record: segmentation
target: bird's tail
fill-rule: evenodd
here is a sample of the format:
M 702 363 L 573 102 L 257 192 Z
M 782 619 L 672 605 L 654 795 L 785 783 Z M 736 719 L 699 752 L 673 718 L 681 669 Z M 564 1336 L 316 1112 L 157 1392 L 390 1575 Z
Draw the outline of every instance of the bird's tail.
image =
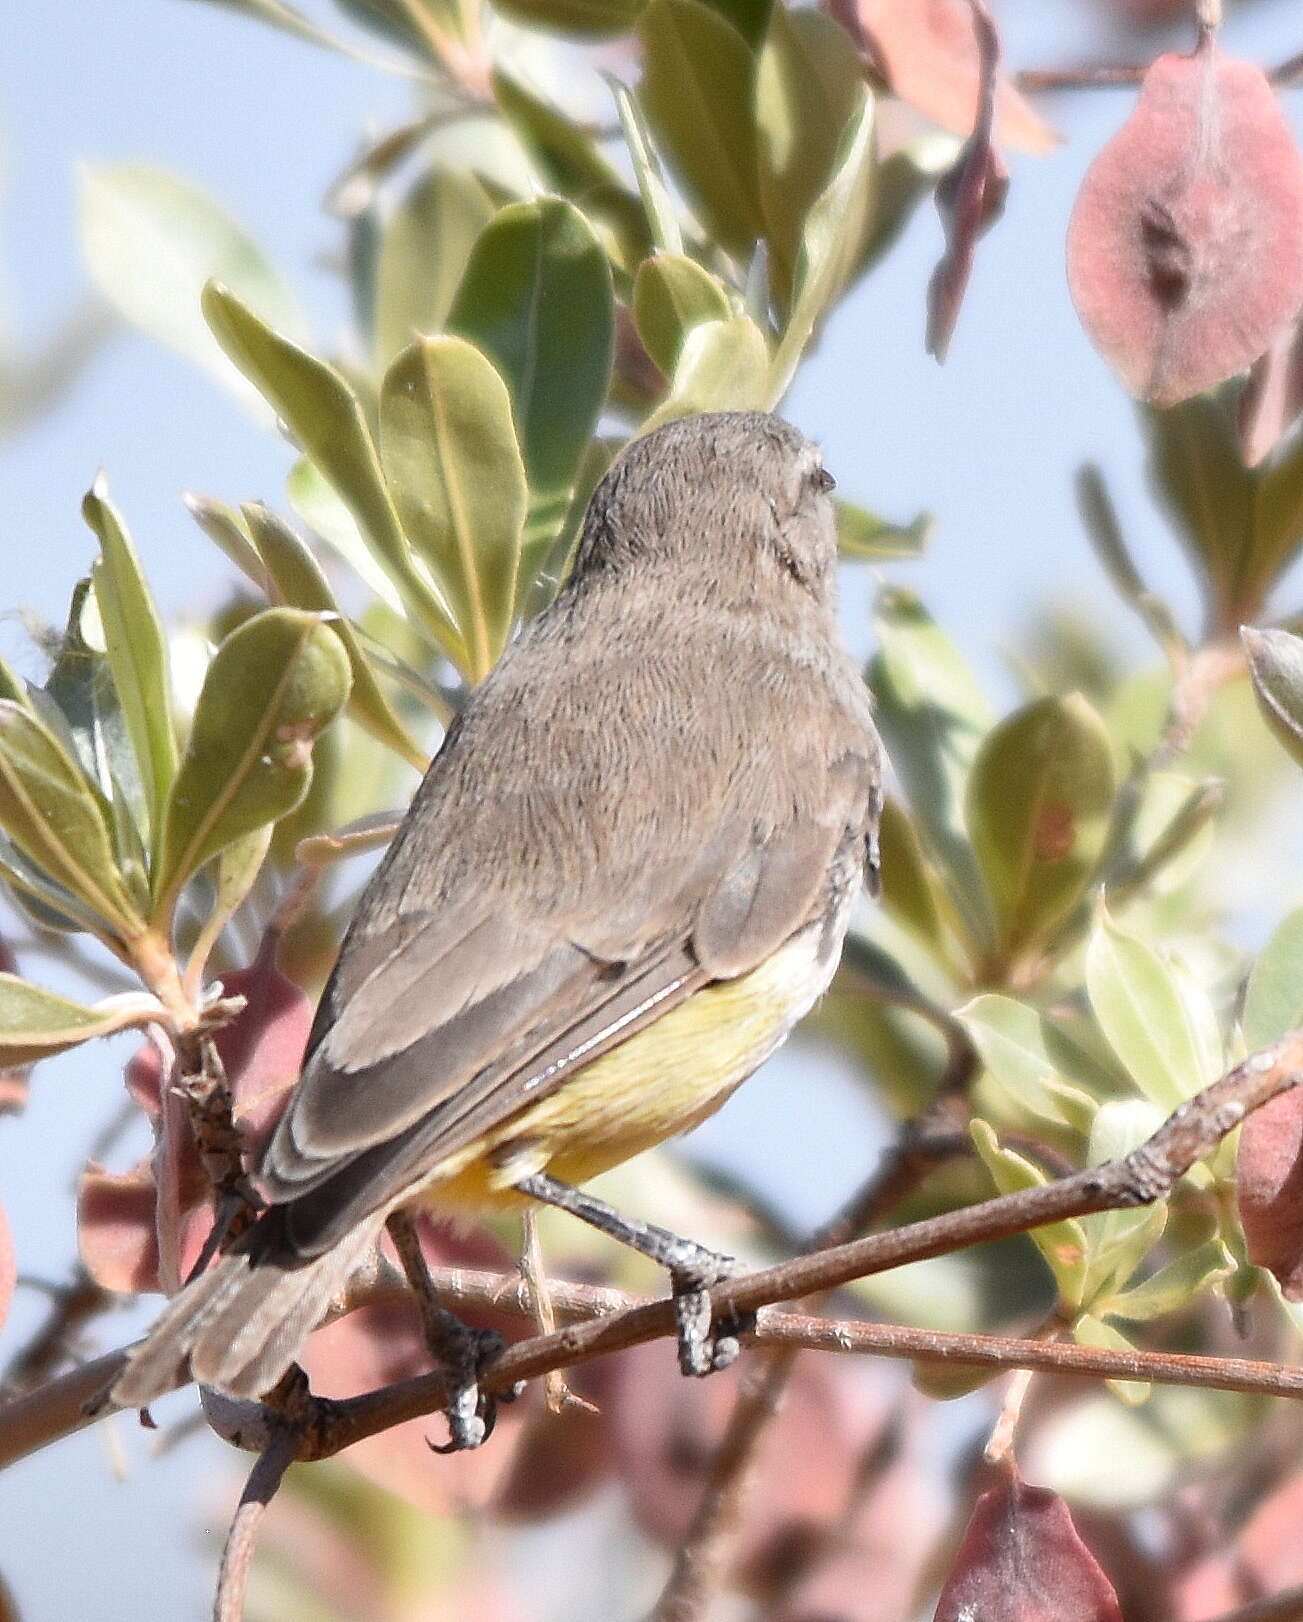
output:
M 379 1238 L 383 1215 L 357 1225 L 335 1246 L 315 1258 L 286 1261 L 232 1252 L 175 1296 L 142 1344 L 135 1349 L 111 1391 L 111 1399 L 124 1407 L 143 1406 L 190 1379 L 237 1397 L 253 1398 L 271 1389 L 286 1372 L 309 1334 L 320 1323 L 352 1272 Z

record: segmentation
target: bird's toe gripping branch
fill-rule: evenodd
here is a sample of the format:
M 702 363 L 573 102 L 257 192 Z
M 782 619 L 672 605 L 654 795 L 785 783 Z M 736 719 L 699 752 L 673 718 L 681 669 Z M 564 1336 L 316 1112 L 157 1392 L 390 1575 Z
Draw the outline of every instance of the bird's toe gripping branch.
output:
M 520 1389 L 488 1394 L 480 1387 L 480 1375 L 505 1349 L 505 1340 L 495 1331 L 473 1329 L 440 1304 L 413 1221 L 405 1212 L 394 1212 L 387 1224 L 404 1270 L 417 1301 L 425 1343 L 435 1365 L 443 1372 L 446 1388 L 445 1410 L 451 1439 L 445 1444 L 429 1444 L 434 1452 L 445 1454 L 476 1448 L 488 1439 L 494 1428 L 498 1403 L 514 1401 Z

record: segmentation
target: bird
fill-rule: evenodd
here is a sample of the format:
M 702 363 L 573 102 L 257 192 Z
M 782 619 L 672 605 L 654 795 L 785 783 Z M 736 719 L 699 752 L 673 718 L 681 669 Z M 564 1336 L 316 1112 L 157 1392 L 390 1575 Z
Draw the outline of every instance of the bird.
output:
M 174 1296 L 111 1390 L 117 1404 L 140 1407 L 187 1379 L 250 1399 L 273 1389 L 387 1226 L 419 1298 L 427 1281 L 412 1219 L 422 1211 L 462 1221 L 536 1202 L 562 1208 L 650 1256 L 669 1270 L 683 1372 L 702 1376 L 736 1355 L 737 1324 L 712 1323 L 708 1290 L 736 1265 L 703 1245 L 625 1216 L 581 1188 L 589 1179 L 707 1118 L 780 1044 L 831 983 L 857 894 L 877 887 L 883 761 L 867 687 L 837 628 L 835 487 L 818 447 L 777 415 L 724 411 L 679 418 L 630 441 L 597 486 L 584 515 L 569 575 L 548 607 L 524 625 L 451 723 L 395 838 L 363 892 L 318 1006 L 299 1079 L 255 1172 L 265 1209 L 226 1254 Z M 478 1445 L 492 1425 L 491 1404 L 476 1386 L 488 1350 L 426 1291 L 421 1305 L 427 1343 L 445 1367 L 452 1449 Z

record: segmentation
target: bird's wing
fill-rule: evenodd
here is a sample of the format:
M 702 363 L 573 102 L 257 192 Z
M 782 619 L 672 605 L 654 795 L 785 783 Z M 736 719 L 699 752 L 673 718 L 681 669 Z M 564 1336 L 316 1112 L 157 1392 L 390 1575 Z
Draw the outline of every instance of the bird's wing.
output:
M 818 913 L 838 847 L 862 835 L 864 762 L 845 758 L 823 817 L 801 817 L 765 834 L 738 823 L 707 841 L 695 870 L 660 873 L 660 903 L 626 924 L 627 951 L 617 951 L 608 916 L 523 919 L 504 909 L 499 897 L 470 895 L 445 913 L 401 919 L 387 935 L 367 942 L 361 977 L 315 1048 L 259 1170 L 263 1187 L 278 1206 L 274 1247 L 309 1256 L 325 1249 L 361 1219 L 399 1197 L 446 1158 L 558 1087 L 576 1070 L 678 1004 L 707 982 L 746 973 Z M 582 940 L 586 933 L 604 935 L 600 954 Z

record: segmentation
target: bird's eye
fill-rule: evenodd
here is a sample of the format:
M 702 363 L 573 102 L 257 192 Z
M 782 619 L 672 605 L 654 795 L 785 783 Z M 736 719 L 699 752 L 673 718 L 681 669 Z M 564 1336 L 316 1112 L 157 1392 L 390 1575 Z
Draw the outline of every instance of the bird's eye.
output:
M 812 476 L 812 481 L 815 487 L 820 493 L 827 494 L 836 488 L 836 479 L 824 467 L 820 466 L 814 469 Z

